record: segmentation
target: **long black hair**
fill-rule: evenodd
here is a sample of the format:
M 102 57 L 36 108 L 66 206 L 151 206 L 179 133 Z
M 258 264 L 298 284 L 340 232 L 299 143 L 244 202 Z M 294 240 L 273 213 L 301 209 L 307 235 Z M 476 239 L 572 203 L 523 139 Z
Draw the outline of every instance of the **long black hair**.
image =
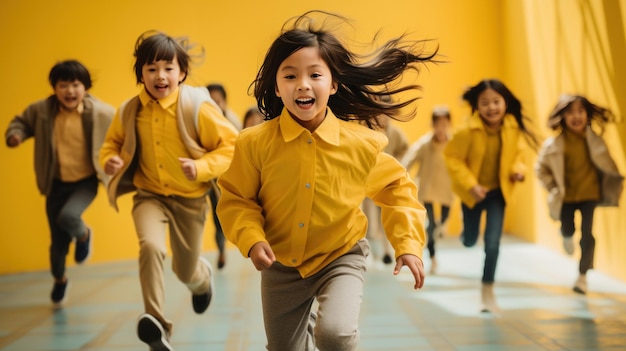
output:
M 513 115 L 520 129 L 525 135 L 529 145 L 536 150 L 540 146 L 540 142 L 535 133 L 528 129 L 531 123 L 530 119 L 523 115 L 521 102 L 508 88 L 504 83 L 496 79 L 484 79 L 474 86 L 469 88 L 463 95 L 462 98 L 470 104 L 473 113 L 477 111 L 478 107 L 478 100 L 481 93 L 488 89 L 492 89 L 493 90 L 504 98 L 506 106 L 505 114 L 506 113 Z
M 596 123 L 600 129 L 601 134 L 604 130 L 604 126 L 606 123 L 615 122 L 615 115 L 608 109 L 597 105 L 591 102 L 585 97 L 581 95 L 574 95 L 562 94 L 560 97 L 558 102 L 549 116 L 548 121 L 548 127 L 554 130 L 565 128 L 565 122 L 563 117 L 563 113 L 570 108 L 571 104 L 576 101 L 580 101 L 587 113 L 589 124 Z
M 287 21 L 283 26 L 282 33 L 271 45 L 256 78 L 251 85 L 260 111 L 269 119 L 279 116 L 284 106 L 281 98 L 276 95 L 276 76 L 280 64 L 293 53 L 305 47 L 317 47 L 321 57 L 330 69 L 333 80 L 338 86 L 336 94 L 330 96 L 328 105 L 337 117 L 344 120 L 362 120 L 370 127 L 377 124 L 375 116 L 386 115 L 394 119 L 409 120 L 415 116 L 415 108 L 405 116 L 400 116 L 400 110 L 419 98 L 415 97 L 395 103 L 381 101 L 380 96 L 389 95 L 393 96 L 404 91 L 419 90 L 421 86 L 413 84 L 390 88 L 390 83 L 394 83 L 407 70 L 418 70 L 417 63 L 435 62 L 437 48 L 430 53 L 424 53 L 425 41 L 406 41 L 404 35 L 391 40 L 367 55 L 356 54 L 347 49 L 329 30 L 324 29 L 324 22 L 318 27 L 311 17 L 315 13 L 346 21 L 345 17 L 320 11 L 309 11 L 291 21 Z

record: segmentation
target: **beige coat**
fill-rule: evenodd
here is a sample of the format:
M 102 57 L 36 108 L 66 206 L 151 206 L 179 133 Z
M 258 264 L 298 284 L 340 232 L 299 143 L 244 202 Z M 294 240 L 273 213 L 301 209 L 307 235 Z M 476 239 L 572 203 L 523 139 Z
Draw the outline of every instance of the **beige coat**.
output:
M 432 202 L 437 202 L 446 206 L 451 206 L 454 196 L 450 177 L 446 168 L 443 152 L 445 144 L 438 145 L 435 141 L 433 133 L 429 132 L 413 144 L 402 160 L 402 164 L 409 170 L 416 163 L 419 167 L 415 181 L 419 184 L 418 199 L 421 203 Z
M 549 209 L 551 218 L 559 221 L 565 192 L 564 153 L 564 137 L 562 133 L 556 137 L 550 138 L 545 141 L 539 153 L 535 168 L 537 176 L 543 185 L 549 191 L 548 200 Z M 623 189 L 623 176 L 619 174 L 617 167 L 608 150 L 607 146 L 602 138 L 593 132 L 591 128 L 587 126 L 586 139 L 592 162 L 599 172 L 600 188 L 600 197 L 599 206 L 617 206 Z

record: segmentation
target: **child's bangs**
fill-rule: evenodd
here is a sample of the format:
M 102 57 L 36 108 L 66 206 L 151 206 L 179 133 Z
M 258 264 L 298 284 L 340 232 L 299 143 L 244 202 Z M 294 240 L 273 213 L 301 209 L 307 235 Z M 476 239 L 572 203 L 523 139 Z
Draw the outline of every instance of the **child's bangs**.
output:
M 159 61 L 173 62 L 176 56 L 177 52 L 175 43 L 168 40 L 160 43 L 156 43 L 152 51 L 152 55 L 149 56 L 147 62 L 145 63 L 150 64 Z

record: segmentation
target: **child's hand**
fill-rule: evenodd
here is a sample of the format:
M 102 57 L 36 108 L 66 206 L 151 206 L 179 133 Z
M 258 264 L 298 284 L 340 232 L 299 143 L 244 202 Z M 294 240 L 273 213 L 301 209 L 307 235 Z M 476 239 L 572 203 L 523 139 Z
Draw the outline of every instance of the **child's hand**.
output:
M 108 160 L 105 165 L 104 170 L 106 174 L 112 176 L 116 174 L 124 165 L 124 161 L 117 155 L 115 155 Z
M 398 257 L 395 265 L 393 274 L 398 275 L 402 267 L 403 266 L 407 266 L 410 270 L 414 277 L 415 281 L 414 289 L 421 289 L 423 286 L 425 278 L 424 266 L 422 260 L 418 257 L 410 254 L 406 254 Z
M 179 157 L 178 159 L 181 164 L 181 165 L 183 172 L 188 180 L 195 180 L 197 176 L 196 166 L 193 159 Z
M 21 144 L 21 140 L 22 141 L 20 137 L 16 135 L 11 135 L 7 140 L 7 146 L 10 147 L 16 147 Z
M 481 201 L 485 198 L 488 191 L 488 189 L 478 184 L 476 185 L 470 189 L 470 193 L 474 198 L 477 202 Z
M 258 271 L 262 271 L 264 269 L 269 268 L 276 259 L 272 250 L 269 244 L 265 242 L 257 242 L 250 250 L 249 255 L 255 267 Z
M 525 178 L 523 174 L 519 173 L 514 173 L 510 175 L 510 178 L 511 182 L 517 182 L 515 181 L 522 182 L 523 182 Z

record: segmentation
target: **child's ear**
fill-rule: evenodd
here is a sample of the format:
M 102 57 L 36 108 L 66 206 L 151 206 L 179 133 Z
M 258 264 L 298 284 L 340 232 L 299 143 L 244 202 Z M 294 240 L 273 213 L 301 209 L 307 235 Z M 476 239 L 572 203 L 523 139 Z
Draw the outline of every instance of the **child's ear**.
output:
M 332 86 L 330 91 L 330 95 L 334 95 L 337 92 L 338 86 L 337 82 L 333 81 Z
M 276 87 L 275 90 L 275 95 L 278 97 L 280 97 L 280 93 L 278 89 L 278 87 Z

